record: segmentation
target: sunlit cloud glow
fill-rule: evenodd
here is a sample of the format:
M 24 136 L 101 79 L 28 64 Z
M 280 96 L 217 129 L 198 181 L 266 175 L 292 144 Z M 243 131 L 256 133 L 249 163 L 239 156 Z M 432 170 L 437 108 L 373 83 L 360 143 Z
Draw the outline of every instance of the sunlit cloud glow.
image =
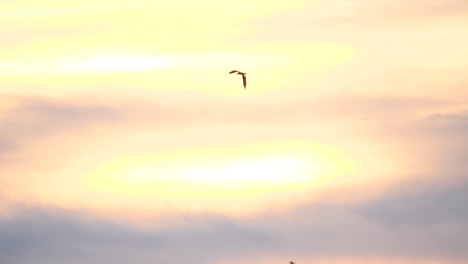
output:
M 468 136 L 468 33 L 468 3 L 463 0 L 361 0 L 225 1 L 211 0 L 189 1 L 128 1 L 86 0 L 77 2 L 17 0 L 0 2 L 0 228 L 0 263 L 200 263 L 302 263 L 431 264 L 462 264 L 468 259 L 467 250 Z M 228 73 L 233 69 L 247 73 L 246 90 L 240 76 Z

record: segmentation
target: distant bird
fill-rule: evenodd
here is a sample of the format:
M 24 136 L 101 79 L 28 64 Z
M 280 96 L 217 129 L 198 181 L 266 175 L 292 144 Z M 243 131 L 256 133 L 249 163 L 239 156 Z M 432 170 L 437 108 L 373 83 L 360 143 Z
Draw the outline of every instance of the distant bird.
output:
M 232 71 L 228 73 L 230 74 L 238 72 L 237 73 L 237 75 L 242 75 L 243 83 L 244 88 L 246 89 L 246 83 L 247 85 L 246 78 L 246 73 L 243 73 L 239 71 L 235 70 Z

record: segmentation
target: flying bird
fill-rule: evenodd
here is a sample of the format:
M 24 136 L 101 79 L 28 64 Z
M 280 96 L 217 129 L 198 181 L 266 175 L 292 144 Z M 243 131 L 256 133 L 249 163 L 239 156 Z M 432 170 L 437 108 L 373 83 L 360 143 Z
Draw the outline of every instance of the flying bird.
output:
M 247 85 L 246 78 L 246 73 L 242 73 L 242 72 L 235 70 L 231 70 L 233 71 L 229 72 L 229 74 L 236 73 L 238 74 L 236 75 L 242 75 L 243 83 L 244 88 L 246 89 L 246 83 Z

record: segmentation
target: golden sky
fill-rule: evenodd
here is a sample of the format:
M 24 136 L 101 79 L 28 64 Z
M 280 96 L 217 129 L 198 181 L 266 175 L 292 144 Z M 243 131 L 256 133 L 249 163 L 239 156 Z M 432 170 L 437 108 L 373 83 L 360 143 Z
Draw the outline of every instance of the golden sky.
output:
M 35 1 L 0 1 L 0 262 L 29 263 L 33 259 L 41 263 L 116 263 L 105 253 L 119 252 L 122 263 L 187 263 L 226 263 L 237 262 L 288 263 L 291 258 L 300 263 L 461 263 L 466 256 L 462 248 L 468 244 L 467 223 L 468 168 L 466 164 L 468 125 L 468 2 L 461 0 L 403 0 L 219 1 L 204 0 L 144 1 Z M 47 235 L 63 242 L 64 254 L 40 244 L 36 238 Z M 228 74 L 232 69 L 247 73 L 247 89 L 243 89 L 241 76 Z M 77 230 L 84 231 L 74 240 L 65 239 Z M 85 257 L 81 255 L 74 249 L 83 247 Z M 46 257 L 38 252 L 52 250 Z M 89 246 L 88 238 L 98 241 Z M 23 229 L 31 225 L 42 229 Z

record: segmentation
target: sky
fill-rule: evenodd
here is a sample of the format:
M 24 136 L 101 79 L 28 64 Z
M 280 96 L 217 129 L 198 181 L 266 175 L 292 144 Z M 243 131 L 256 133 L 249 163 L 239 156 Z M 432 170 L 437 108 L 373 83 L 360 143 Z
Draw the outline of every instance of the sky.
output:
M 468 2 L 464 0 L 359 0 L 222 1 L 206 0 L 143 1 L 104 1 L 2 0 L 0 9 L 0 264 L 111 263 L 231 264 L 236 263 L 285 264 L 292 260 L 300 264 L 461 264 L 468 259 L 468 102 Z M 232 69 L 247 73 L 247 89 L 243 89 L 241 76 L 228 74 Z

